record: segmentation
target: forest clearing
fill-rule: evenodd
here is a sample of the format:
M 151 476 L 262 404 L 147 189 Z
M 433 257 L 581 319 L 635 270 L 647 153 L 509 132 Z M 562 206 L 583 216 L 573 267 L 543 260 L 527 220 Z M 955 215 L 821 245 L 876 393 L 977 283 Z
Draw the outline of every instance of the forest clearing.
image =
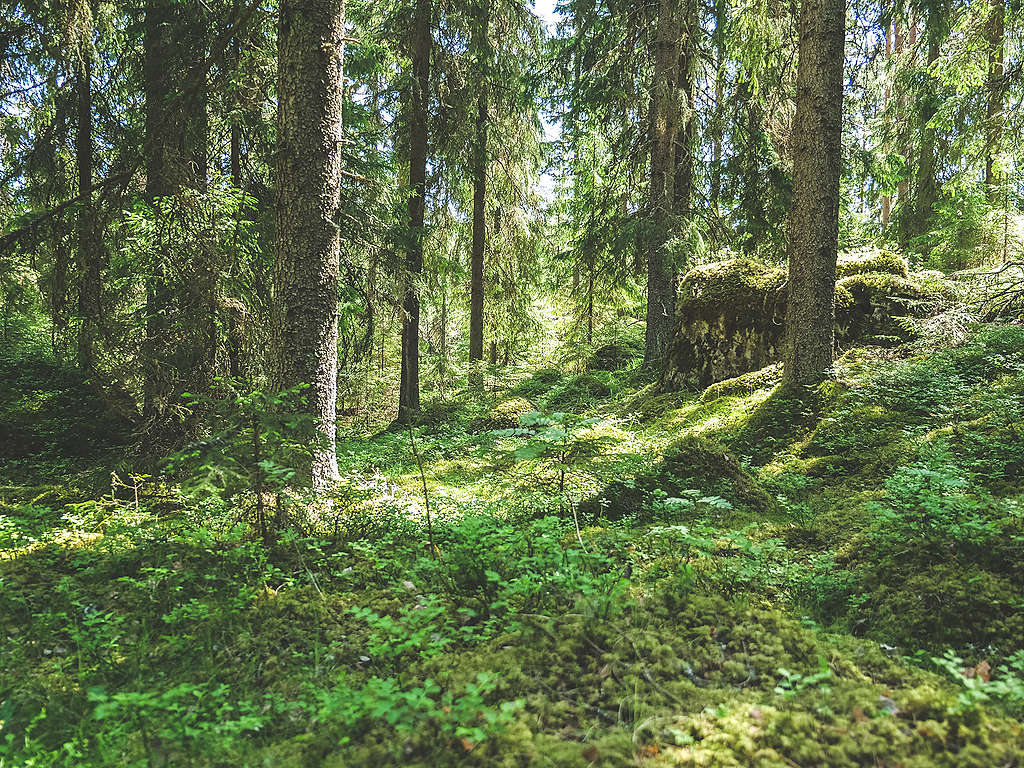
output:
M 312 768 L 400 766 L 1011 768 L 1024 765 L 1024 314 L 1023 13 L 1017 0 L 642 0 L 450 0 L 144 0 L 14 0 L 0 21 L 0 768 Z

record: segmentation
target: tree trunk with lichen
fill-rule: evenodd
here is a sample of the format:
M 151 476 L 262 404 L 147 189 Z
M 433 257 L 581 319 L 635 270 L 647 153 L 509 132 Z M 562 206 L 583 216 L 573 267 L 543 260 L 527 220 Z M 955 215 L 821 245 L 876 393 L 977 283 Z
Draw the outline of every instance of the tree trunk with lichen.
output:
M 277 187 L 276 208 L 277 238 L 273 282 L 273 385 L 280 391 L 307 384 L 305 410 L 317 423 L 309 472 L 314 490 L 323 491 L 338 478 L 336 454 L 337 341 L 338 331 L 339 233 L 336 221 L 340 203 L 344 34 L 344 0 L 282 0 L 279 11 L 278 36 L 278 93 L 276 179 Z
M 184 188 L 202 191 L 206 185 L 208 132 L 206 79 L 192 74 L 196 61 L 202 61 L 207 55 L 202 9 L 198 2 L 178 3 L 167 0 L 148 0 L 145 7 L 143 72 L 145 85 L 145 194 L 160 215 L 159 201 L 174 196 Z M 171 242 L 158 247 L 150 266 L 146 300 L 146 330 L 142 345 L 144 415 L 150 434 L 161 434 L 175 441 L 184 425 L 172 415 L 184 391 L 204 391 L 214 375 L 209 364 L 209 343 L 212 336 L 210 309 L 216 275 L 208 233 L 195 231 L 195 259 L 188 265 L 189 279 L 183 279 L 183 264 L 175 264 L 166 250 L 171 250 Z M 163 232 L 164 221 L 156 229 Z
M 929 72 L 927 90 L 920 102 L 921 143 L 916 184 L 916 206 L 913 235 L 922 235 L 928 231 L 928 223 L 933 213 L 938 194 L 937 163 L 936 149 L 937 135 L 935 127 L 931 124 L 937 113 L 938 100 L 936 79 L 931 75 L 931 70 L 940 55 L 941 31 L 941 21 L 938 17 L 939 11 L 932 9 L 926 25 L 926 33 L 928 49 L 927 64 Z
M 784 377 L 790 384 L 809 384 L 821 379 L 832 365 L 834 350 L 835 287 L 838 238 L 839 189 L 841 167 L 843 76 L 845 33 L 845 3 L 841 0 L 802 0 L 799 19 L 799 54 L 796 109 L 793 127 L 794 193 L 789 219 L 789 279 L 784 360 Z

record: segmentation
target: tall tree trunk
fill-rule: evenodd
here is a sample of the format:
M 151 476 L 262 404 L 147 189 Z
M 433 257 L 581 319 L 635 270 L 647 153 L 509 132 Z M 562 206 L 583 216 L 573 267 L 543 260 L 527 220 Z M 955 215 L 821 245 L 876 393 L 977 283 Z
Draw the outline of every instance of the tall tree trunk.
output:
M 883 234 L 888 227 L 891 214 L 892 197 L 888 193 L 881 195 L 880 227 Z M 893 45 L 896 32 L 896 21 L 886 24 L 885 33 L 885 55 L 887 64 L 891 64 L 894 49 Z M 888 108 L 891 95 L 891 85 L 887 78 L 884 91 L 883 102 L 883 106 Z
M 198 0 L 183 5 L 171 0 L 146 0 L 144 25 L 145 139 L 146 196 L 152 202 L 176 195 L 184 186 L 201 192 L 206 186 L 208 136 L 206 73 L 199 81 L 189 77 L 196 61 L 205 60 L 207 24 Z M 146 309 L 146 334 L 142 344 L 144 415 L 151 432 L 176 433 L 182 428 L 171 419 L 172 407 L 187 389 L 203 391 L 212 379 L 209 347 L 215 336 L 212 310 L 216 276 L 210 233 L 204 228 L 189 233 L 196 256 L 189 266 L 189 279 L 183 279 L 184 265 L 170 263 L 167 253 L 155 253 L 147 286 Z M 159 222 L 158 229 L 163 232 L 165 222 Z M 189 223 L 202 217 L 190 217 Z
M 408 423 L 420 409 L 419 366 L 419 331 L 420 309 L 419 284 L 423 263 L 427 155 L 428 151 L 428 113 L 429 103 L 432 11 L 431 0 L 417 0 L 413 28 L 412 82 L 409 87 L 408 107 L 409 155 L 409 178 L 411 193 L 408 204 L 408 213 L 410 228 L 406 256 L 406 277 L 402 303 L 402 361 L 398 421 Z
M 926 21 L 927 61 L 928 70 L 926 92 L 921 99 L 920 114 L 921 132 L 921 143 L 915 194 L 916 200 L 916 208 L 913 235 L 920 235 L 926 232 L 938 194 L 936 144 L 937 140 L 936 129 L 931 123 L 937 113 L 938 102 L 937 81 L 930 71 L 939 57 L 944 25 L 944 10 L 937 6 L 931 8 Z
M 900 212 L 899 223 L 900 244 L 906 246 L 911 235 L 913 214 L 913 203 L 910 192 L 910 174 L 908 170 L 911 164 L 913 155 L 913 143 L 907 127 L 905 124 L 898 133 L 902 142 L 902 154 L 904 162 L 904 172 L 897 186 L 897 200 Z M 905 32 L 897 21 L 894 33 L 894 50 L 896 55 L 902 55 L 908 47 L 912 53 L 916 47 L 917 33 L 917 20 L 911 17 Z M 901 109 L 907 109 L 906 94 L 900 94 Z
M 761 128 L 761 116 L 756 95 L 750 82 L 745 80 L 740 87 L 740 101 L 746 121 L 745 131 L 746 139 L 742 148 L 741 166 L 742 190 L 740 205 L 744 222 L 739 230 L 744 237 L 742 244 L 743 254 L 750 256 L 756 252 L 760 236 L 764 229 L 766 220 L 761 185 L 760 160 L 759 156 Z
M 144 50 L 143 72 L 145 85 L 145 161 L 146 177 L 145 196 L 152 202 L 170 195 L 175 191 L 169 157 L 176 142 L 173 120 L 169 118 L 168 102 L 172 95 L 171 52 L 173 45 L 171 34 L 173 17 L 168 0 L 146 0 L 143 42 Z M 170 370 L 162 364 L 167 353 L 167 312 L 170 301 L 170 289 L 163 275 L 164 265 L 158 253 L 147 284 L 145 337 L 142 344 L 143 372 L 143 418 L 152 425 L 165 412 L 168 396 Z
M 1003 136 L 1005 119 L 1004 110 L 1004 89 L 1003 80 L 1005 64 L 1005 0 L 990 0 L 989 15 L 986 28 L 988 51 L 987 114 L 987 138 L 985 172 L 985 182 L 989 202 L 995 204 L 998 199 L 998 182 L 995 159 L 999 152 Z
M 90 375 L 95 369 L 95 347 L 102 310 L 101 306 L 103 253 L 91 192 L 93 157 L 92 126 L 92 63 L 91 52 L 83 51 L 76 81 L 78 100 L 76 148 L 76 163 L 79 195 L 84 197 L 76 223 L 79 282 L 78 311 L 81 321 L 77 344 L 77 360 L 79 368 Z
M 821 379 L 832 364 L 834 351 L 835 282 L 838 241 L 839 190 L 841 165 L 843 78 L 845 31 L 845 3 L 841 0 L 802 0 L 799 19 L 799 52 L 796 111 L 793 128 L 794 193 L 789 222 L 789 289 L 786 319 L 786 340 L 784 356 L 784 377 L 791 384 L 809 384 Z
M 674 320 L 675 288 L 672 270 L 666 251 L 674 194 L 674 166 L 673 153 L 678 122 L 675 94 L 679 55 L 679 27 L 678 0 L 659 0 L 654 47 L 654 69 L 649 112 L 650 171 L 649 207 L 650 219 L 647 241 L 647 301 L 644 364 L 649 367 L 660 363 L 669 342 Z
M 684 6 L 681 45 L 678 67 L 678 90 L 682 100 L 679 118 L 679 124 L 674 143 L 673 210 L 677 219 L 685 225 L 690 223 L 693 193 L 694 158 L 696 139 L 695 86 L 695 62 L 698 54 L 696 34 L 698 30 L 696 0 L 682 0 Z
M 716 53 L 714 82 L 715 90 L 715 99 L 711 130 L 711 162 L 709 186 L 709 207 L 713 214 L 717 214 L 720 201 L 723 165 L 722 159 L 725 124 L 724 113 L 725 71 L 725 28 L 727 9 L 726 0 L 715 0 L 714 8 L 715 18 L 714 44 Z
M 478 57 L 477 108 L 473 154 L 473 210 L 471 266 L 471 297 L 469 343 L 470 378 L 472 386 L 481 387 L 482 379 L 479 364 L 483 357 L 484 261 L 486 242 L 486 190 L 488 155 L 487 143 L 488 129 L 488 38 L 490 15 L 490 0 L 480 0 L 476 13 L 473 46 Z
M 336 428 L 339 255 L 340 245 L 336 220 L 340 205 L 344 38 L 344 0 L 280 0 L 278 29 L 278 91 L 276 181 L 277 186 L 276 209 L 277 237 L 273 300 L 274 384 L 279 391 L 306 384 L 306 412 L 315 419 L 318 441 L 314 443 L 310 471 L 313 487 L 320 492 L 338 478 L 336 454 Z

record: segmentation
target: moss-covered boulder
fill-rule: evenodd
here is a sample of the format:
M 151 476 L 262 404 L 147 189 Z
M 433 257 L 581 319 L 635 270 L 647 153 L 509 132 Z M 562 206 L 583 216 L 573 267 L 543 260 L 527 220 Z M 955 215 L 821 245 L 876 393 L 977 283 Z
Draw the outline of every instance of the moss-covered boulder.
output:
M 558 368 L 542 368 L 521 381 L 510 391 L 513 395 L 532 399 L 542 396 L 556 386 L 566 375 Z
M 777 513 L 777 502 L 744 467 L 736 456 L 718 441 L 701 436 L 685 435 L 666 449 L 663 458 L 650 472 L 634 478 L 613 481 L 599 494 L 581 503 L 578 511 L 587 519 L 602 517 L 615 520 L 632 515 L 640 519 L 652 518 L 655 492 L 663 492 L 669 496 L 678 496 L 688 490 L 694 489 L 708 495 L 718 495 L 733 503 L 738 510 L 759 518 Z
M 837 277 L 841 279 L 848 276 L 869 273 L 879 273 L 890 274 L 905 278 L 909 276 L 906 259 L 891 251 L 883 249 L 869 249 L 855 252 L 840 254 L 837 263 Z
M 690 271 L 681 282 L 677 310 L 678 326 L 667 356 L 668 363 L 662 377 L 662 389 L 677 390 L 689 386 L 702 386 L 760 369 L 779 358 L 786 297 L 786 271 L 744 259 L 702 265 Z
M 924 316 L 934 307 L 936 296 L 920 283 L 902 275 L 885 272 L 862 272 L 841 278 L 837 284 L 836 331 L 839 344 L 871 336 L 893 339 L 903 339 L 907 337 L 906 331 L 900 324 L 898 318 Z M 843 302 L 838 301 L 839 292 L 845 293 Z
M 747 259 L 739 259 L 704 265 L 691 270 L 681 281 L 677 311 L 678 325 L 667 355 L 660 386 L 665 392 L 691 387 L 702 387 L 764 368 L 781 358 L 786 308 L 786 271 Z M 847 344 L 868 338 L 878 341 L 898 341 L 908 336 L 897 318 L 926 316 L 937 307 L 941 295 L 933 281 L 919 281 L 908 275 L 906 262 L 891 252 L 882 251 L 843 258 L 835 291 L 837 343 Z

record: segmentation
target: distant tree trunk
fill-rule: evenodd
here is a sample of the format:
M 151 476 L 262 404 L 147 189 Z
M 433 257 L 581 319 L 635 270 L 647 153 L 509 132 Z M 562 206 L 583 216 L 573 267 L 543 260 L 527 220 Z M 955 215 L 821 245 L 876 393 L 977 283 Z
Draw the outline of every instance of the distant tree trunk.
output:
M 687 225 L 692 214 L 694 166 L 694 155 L 696 138 L 695 87 L 695 62 L 698 56 L 697 37 L 698 26 L 695 0 L 682 0 L 684 4 L 681 47 L 678 66 L 678 90 L 682 99 L 680 107 L 679 124 L 674 143 L 673 199 L 673 211 L 678 220 Z
M 891 214 L 892 197 L 888 194 L 881 195 L 880 228 L 883 234 L 888 227 Z M 895 22 L 891 24 L 887 23 L 884 33 L 885 39 L 885 57 L 887 63 L 891 62 L 893 54 L 893 45 L 896 26 Z M 884 107 L 888 107 L 891 95 L 891 86 L 887 79 L 884 91 L 883 102 Z
M 146 177 L 145 196 L 152 202 L 171 195 L 176 187 L 169 161 L 176 140 L 173 120 L 169 116 L 168 102 L 172 93 L 171 53 L 173 42 L 171 33 L 173 17 L 168 0 L 146 0 L 143 39 L 144 54 L 143 69 L 145 88 L 145 139 L 144 144 Z M 146 307 L 146 329 L 142 347 L 143 369 L 143 418 L 152 425 L 165 411 L 169 394 L 170 371 L 163 364 L 167 351 L 167 312 L 170 302 L 170 289 L 163 276 L 164 266 L 158 253 L 147 284 Z
M 102 310 L 101 306 L 103 254 L 91 193 L 93 157 L 92 126 L 92 60 L 90 51 L 83 51 L 76 79 L 78 102 L 76 148 L 76 164 L 79 196 L 84 196 L 77 222 L 77 237 L 79 282 L 78 313 L 81 321 L 77 345 L 77 360 L 79 368 L 90 375 L 95 369 L 95 347 Z
M 725 28 L 727 9 L 726 0 L 715 0 L 714 7 L 715 19 L 714 44 L 716 53 L 714 82 L 715 88 L 715 98 L 711 132 L 711 162 L 709 186 L 709 207 L 713 214 L 717 214 L 721 195 L 722 169 L 722 157 L 724 126 L 725 57 Z
M 744 81 L 741 86 L 741 102 L 746 120 L 746 140 L 743 145 L 741 159 L 742 191 L 740 205 L 745 221 L 741 228 L 741 233 L 745 235 L 742 245 L 743 254 L 750 256 L 757 251 L 759 235 L 763 232 L 764 212 L 763 198 L 761 186 L 759 153 L 761 126 L 761 118 L 756 96 L 750 82 Z
M 471 384 L 477 388 L 482 384 L 478 363 L 483 359 L 484 281 L 484 260 L 486 245 L 486 192 L 488 153 L 487 143 L 488 133 L 488 39 L 490 16 L 490 0 L 480 0 L 476 13 L 477 17 L 473 33 L 474 37 L 473 46 L 478 57 L 477 108 L 473 154 L 473 210 L 471 266 L 471 298 L 469 340 L 469 355 Z
M 943 12 L 937 7 L 933 7 L 929 12 L 926 23 L 928 77 L 926 91 L 922 98 L 920 107 L 921 143 L 916 184 L 916 211 L 913 234 L 920 235 L 926 233 L 938 194 L 936 146 L 937 136 L 935 127 L 930 124 L 937 114 L 938 100 L 936 79 L 931 73 L 931 69 L 939 57 L 944 25 Z
M 227 348 L 230 379 L 237 380 L 242 376 L 242 351 L 244 336 L 242 312 L 230 306 L 227 310 Z M 243 189 L 242 166 L 242 129 L 240 110 L 241 106 L 236 96 L 233 105 L 233 114 L 230 122 L 229 161 L 231 184 L 237 190 Z M 232 56 L 236 79 L 241 65 L 241 45 L 237 35 L 232 41 Z M 236 250 L 232 255 L 231 273 L 235 273 L 238 267 L 239 255 Z
M 279 391 L 307 383 L 306 410 L 316 420 L 318 441 L 314 447 L 310 470 L 313 487 L 321 492 L 338 478 L 336 454 L 336 429 L 339 250 L 339 235 L 336 220 L 340 204 L 344 37 L 344 0 L 281 0 L 278 29 L 278 90 L 276 184 L 277 245 L 274 273 L 273 336 L 275 356 L 273 383 Z
M 654 70 L 649 109 L 649 137 L 650 147 L 649 230 L 646 244 L 647 256 L 647 301 L 644 364 L 652 367 L 662 360 L 673 329 L 675 302 L 674 277 L 666 250 L 673 204 L 674 168 L 673 152 L 677 129 L 676 80 L 678 65 L 679 14 L 676 0 L 659 0 L 654 47 Z
M 834 299 L 838 237 L 839 190 L 841 166 L 842 114 L 845 29 L 845 4 L 843 0 L 802 0 L 799 19 L 799 52 L 796 111 L 793 127 L 794 193 L 789 222 L 789 291 L 787 308 L 784 376 L 789 383 L 802 385 L 820 380 L 832 363 L 834 351 Z
M 408 423 L 420 409 L 419 366 L 419 331 L 420 309 L 419 282 L 423 266 L 423 254 L 428 136 L 428 113 L 429 103 L 432 11 L 431 0 L 417 0 L 413 23 L 412 80 L 408 90 L 409 179 L 411 190 L 408 206 L 410 228 L 406 254 L 406 280 L 402 302 L 402 361 L 398 421 Z
M 995 165 L 995 159 L 1001 146 L 1004 129 L 1004 89 L 1003 80 L 1005 64 L 1005 0 L 990 0 L 989 15 L 986 30 L 988 49 L 987 116 L 987 127 L 988 133 L 986 150 L 985 181 L 989 202 L 994 204 L 998 198 L 998 180 Z
M 206 189 L 208 136 L 206 77 L 196 82 L 189 77 L 195 62 L 205 60 L 207 23 L 198 0 L 183 4 L 167 0 L 146 0 L 143 38 L 144 62 L 146 197 L 152 202 L 177 194 L 184 186 L 196 190 Z M 203 391 L 212 380 L 211 343 L 215 352 L 214 300 L 217 270 L 212 262 L 213 248 L 209 234 L 202 228 L 190 233 L 196 239 L 188 244 L 196 251 L 186 280 L 181 275 L 183 264 L 171 265 L 165 253 L 155 253 L 147 286 L 146 307 L 146 334 L 142 344 L 144 415 L 151 432 L 175 433 L 182 426 L 172 422 L 170 409 L 187 389 Z
M 909 240 L 912 227 L 912 209 L 913 203 L 910 193 L 910 174 L 907 170 L 910 166 L 913 154 L 913 146 L 906 124 L 900 128 L 899 134 L 902 144 L 901 152 L 904 163 L 903 174 L 897 185 L 897 200 L 900 211 L 900 243 L 905 247 Z M 916 20 L 911 18 L 906 31 L 896 22 L 894 32 L 894 54 L 899 55 L 903 54 L 907 46 L 912 52 L 916 44 L 917 31 Z M 905 94 L 900 94 L 900 101 L 901 111 L 907 108 Z

